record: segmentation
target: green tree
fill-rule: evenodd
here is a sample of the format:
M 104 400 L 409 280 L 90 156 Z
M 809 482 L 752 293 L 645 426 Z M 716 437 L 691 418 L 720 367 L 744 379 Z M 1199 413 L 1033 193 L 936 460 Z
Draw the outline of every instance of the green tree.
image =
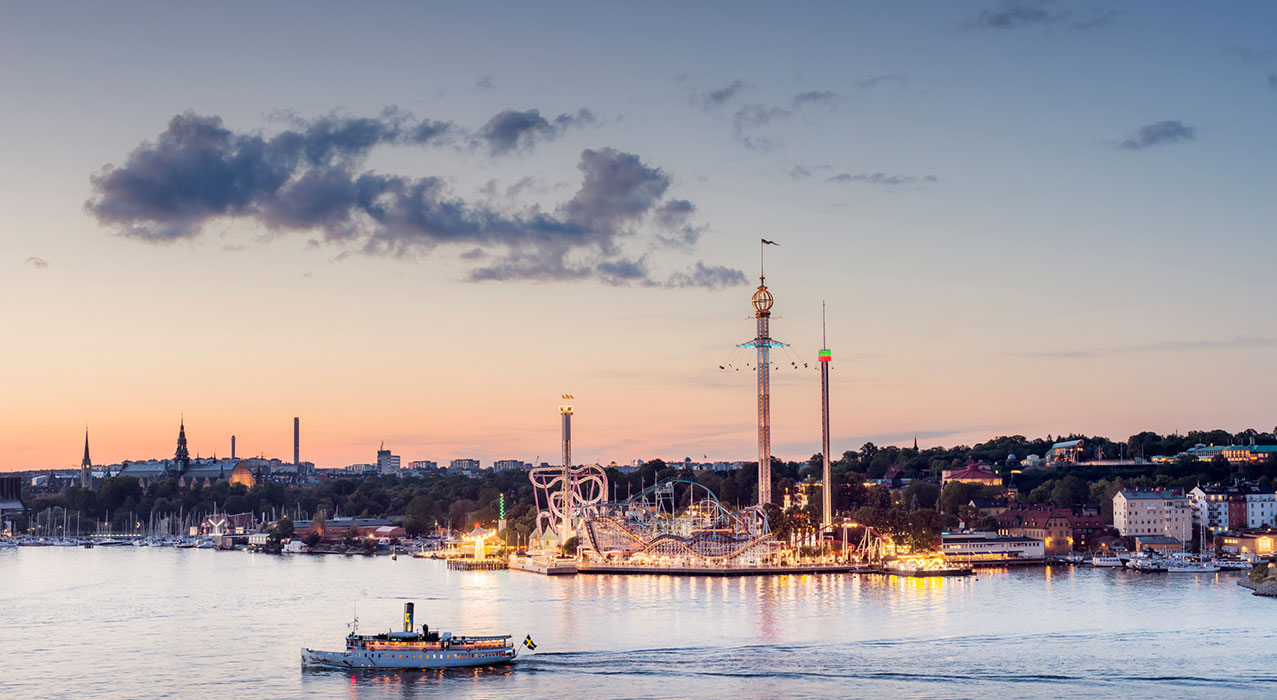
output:
M 1051 491 L 1050 500 L 1058 507 L 1068 507 L 1078 504 L 1085 503 L 1089 495 L 1089 488 L 1083 480 L 1074 475 L 1069 475 L 1057 481 Z
M 902 497 L 904 506 L 911 511 L 922 509 L 934 510 L 936 503 L 940 496 L 940 489 L 934 484 L 919 480 L 914 480 L 903 489 Z

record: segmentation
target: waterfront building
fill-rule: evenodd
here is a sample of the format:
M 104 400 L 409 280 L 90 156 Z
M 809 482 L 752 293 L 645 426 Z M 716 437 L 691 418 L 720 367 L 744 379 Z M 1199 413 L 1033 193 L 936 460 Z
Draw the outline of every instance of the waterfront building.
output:
M 1040 563 L 1044 561 L 1045 547 L 1043 540 L 1020 536 L 1002 535 L 995 532 L 968 532 L 964 533 L 941 533 L 942 551 L 947 561 L 956 564 L 963 564 L 971 566 Z
M 951 482 L 973 483 L 991 486 L 1002 486 L 1002 479 L 985 462 L 968 459 L 966 463 L 960 468 L 943 470 L 941 488 Z
M 1122 536 L 1127 537 L 1142 535 L 1165 535 L 1186 542 L 1191 539 L 1193 526 L 1192 509 L 1189 499 L 1177 490 L 1121 490 L 1113 496 L 1113 511 L 1114 525 Z
M 376 470 L 378 473 L 385 474 L 399 472 L 401 463 L 400 456 L 391 454 L 391 451 L 384 448 L 383 442 L 377 453 Z
M 1151 550 L 1162 554 L 1166 554 L 1183 551 L 1183 542 L 1175 538 L 1162 535 L 1141 535 L 1134 538 L 1135 551 L 1147 551 Z
M 1249 483 L 1240 483 L 1227 486 L 1217 484 L 1199 485 L 1188 493 L 1193 508 L 1194 520 L 1198 526 L 1205 526 L 1213 533 L 1231 530 L 1258 529 L 1277 525 L 1277 494 Z
M 1244 555 L 1249 554 L 1264 556 L 1271 556 L 1277 548 L 1277 534 L 1270 532 L 1260 533 L 1230 533 L 1214 537 L 1215 546 L 1222 550 Z
M 19 476 L 11 475 L 9 476 L 0 476 L 0 530 L 11 531 L 12 527 L 9 523 L 12 519 L 21 517 L 25 512 L 25 506 L 21 499 L 21 480 Z

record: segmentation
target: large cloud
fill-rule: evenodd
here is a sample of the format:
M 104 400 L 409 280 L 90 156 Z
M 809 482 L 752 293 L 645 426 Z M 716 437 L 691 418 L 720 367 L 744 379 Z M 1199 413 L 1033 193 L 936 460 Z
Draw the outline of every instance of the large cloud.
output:
M 360 169 L 363 158 L 377 145 L 441 144 L 465 132 L 451 123 L 420 120 L 395 109 L 378 118 L 327 117 L 309 122 L 295 120 L 292 128 L 271 136 L 231 131 L 219 117 L 187 113 L 175 116 L 155 141 L 140 144 L 120 166 L 108 166 L 90 178 L 94 192 L 85 209 L 101 222 L 141 241 L 158 242 L 197 238 L 212 219 L 245 218 L 278 233 L 320 233 L 326 241 L 369 254 L 412 256 L 451 246 L 463 252 L 463 259 L 483 263 L 469 272 L 472 279 L 596 279 L 615 284 L 633 282 L 655 284 L 644 259 L 625 253 L 628 247 L 691 247 L 700 230 L 688 222 L 695 207 L 685 200 L 665 198 L 671 181 L 663 170 L 644 164 L 638 156 L 608 148 L 582 151 L 579 164 L 583 184 L 573 196 L 550 212 L 512 202 L 468 201 L 453 194 L 443 178 L 394 175 Z M 707 286 L 721 286 L 722 282 L 695 276 Z

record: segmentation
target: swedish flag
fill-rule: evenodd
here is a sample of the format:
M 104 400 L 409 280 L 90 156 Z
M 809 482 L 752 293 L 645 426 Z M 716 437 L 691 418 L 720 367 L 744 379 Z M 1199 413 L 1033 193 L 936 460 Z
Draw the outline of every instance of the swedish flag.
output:
M 527 635 L 523 641 L 523 645 L 530 650 L 535 650 L 537 646 L 533 641 L 529 634 Z

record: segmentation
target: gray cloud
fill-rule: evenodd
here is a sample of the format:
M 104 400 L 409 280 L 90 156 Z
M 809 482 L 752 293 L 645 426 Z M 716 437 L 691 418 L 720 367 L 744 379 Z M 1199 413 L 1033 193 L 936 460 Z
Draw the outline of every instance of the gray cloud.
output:
M 1267 84 L 1270 89 L 1277 91 L 1277 72 L 1269 72 L 1266 77 Z
M 517 150 L 530 150 L 537 142 L 554 140 L 570 127 L 592 124 L 598 120 L 590 110 L 582 108 L 575 114 L 560 114 L 551 121 L 542 116 L 539 111 L 535 109 L 524 111 L 506 110 L 496 115 L 475 134 L 477 142 L 487 146 L 493 156 L 500 155 Z
M 1235 56 L 1246 62 L 1266 62 L 1277 57 L 1277 50 L 1271 49 L 1252 49 L 1247 47 L 1231 46 L 1224 49 L 1224 52 Z
M 789 170 L 788 174 L 792 179 L 801 181 L 814 177 L 817 171 L 825 171 L 832 168 L 828 165 L 795 165 Z
M 907 81 L 906 75 L 899 73 L 892 73 L 873 76 L 856 82 L 857 87 L 863 90 L 868 90 L 886 83 L 894 83 L 898 85 L 904 85 Z
M 813 106 L 821 106 L 833 109 L 837 108 L 840 97 L 837 93 L 830 91 L 810 91 L 800 93 L 794 96 L 792 103 L 795 109 L 810 105 Z
M 716 289 L 743 285 L 747 283 L 744 273 L 740 270 L 721 266 L 705 265 L 702 261 L 698 261 L 690 270 L 675 273 L 666 281 L 665 286 L 672 288 L 697 287 Z
M 1157 122 L 1142 127 L 1116 144 L 1121 150 L 1141 150 L 1154 146 L 1186 141 L 1195 140 L 1195 128 L 1184 124 L 1179 120 Z
M 1109 24 L 1117 13 L 1112 10 L 1092 9 L 1084 16 L 1078 17 L 1070 10 L 1054 12 L 1049 9 L 1050 3 L 1043 0 L 1032 1 L 1020 0 L 1002 0 L 995 9 L 981 11 L 974 20 L 966 25 L 971 28 L 1003 30 L 1011 30 L 1032 27 L 1047 29 L 1054 28 L 1065 28 L 1077 30 L 1084 30 L 1098 28 Z
M 755 150 L 766 151 L 775 147 L 777 143 L 766 137 L 753 132 L 758 128 L 767 126 L 776 121 L 786 119 L 793 115 L 790 111 L 777 107 L 770 107 L 760 104 L 747 104 L 738 109 L 733 118 L 733 132 L 736 139 L 748 148 Z
M 857 183 L 892 187 L 917 184 L 932 184 L 938 182 L 938 178 L 932 174 L 920 177 L 909 175 L 890 175 L 880 172 L 864 174 L 854 174 L 843 172 L 828 178 L 826 182 L 845 183 Z
M 693 92 L 691 98 L 692 102 L 706 111 L 712 111 L 732 101 L 741 95 L 750 86 L 738 79 L 721 87 L 705 90 L 698 90 Z
M 476 80 L 473 88 L 480 90 L 490 90 L 495 88 L 494 76 L 490 75 L 485 75 Z
M 443 178 L 411 177 L 360 170 L 361 161 L 375 145 L 437 143 L 450 129 L 397 112 L 382 119 L 323 118 L 272 136 L 231 131 L 219 117 L 187 113 L 175 116 L 156 140 L 139 145 L 120 166 L 109 165 L 91 176 L 92 196 L 84 207 L 101 223 L 139 241 L 160 243 L 200 237 L 207 223 L 220 218 L 239 218 L 259 223 L 274 233 L 317 232 L 326 242 L 369 255 L 417 256 L 445 246 L 463 249 L 463 260 L 483 260 L 484 266 L 471 271 L 470 279 L 599 280 L 614 284 L 634 280 L 649 281 L 645 263 L 625 256 L 622 245 L 630 240 L 656 247 L 691 247 L 700 231 L 689 222 L 695 207 L 685 200 L 665 200 L 671 179 L 664 171 L 644 164 L 637 156 L 608 148 L 582 151 L 579 164 L 583 182 L 573 196 L 548 213 L 538 208 L 467 201 L 452 194 Z
M 43 269 L 48 267 L 49 265 L 48 261 L 40 257 L 34 256 L 27 258 L 24 262 L 37 269 Z

